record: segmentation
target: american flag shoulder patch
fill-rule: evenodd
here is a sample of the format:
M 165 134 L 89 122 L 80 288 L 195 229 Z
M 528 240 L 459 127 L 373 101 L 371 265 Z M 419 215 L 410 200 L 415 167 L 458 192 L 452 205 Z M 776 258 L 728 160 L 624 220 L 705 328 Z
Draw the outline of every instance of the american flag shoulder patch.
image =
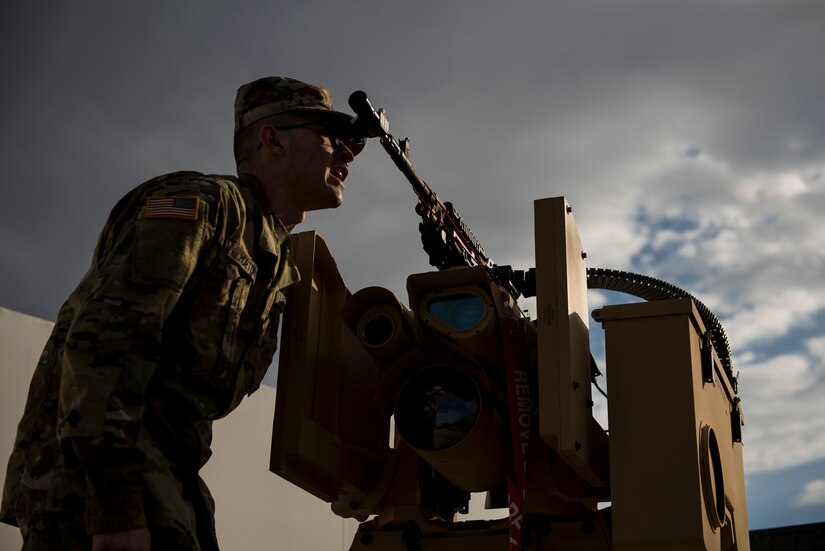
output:
M 177 196 L 173 197 L 157 196 L 151 196 L 147 198 L 144 216 L 145 219 L 160 218 L 166 218 L 192 220 L 197 220 L 198 218 L 200 197 L 196 196 Z

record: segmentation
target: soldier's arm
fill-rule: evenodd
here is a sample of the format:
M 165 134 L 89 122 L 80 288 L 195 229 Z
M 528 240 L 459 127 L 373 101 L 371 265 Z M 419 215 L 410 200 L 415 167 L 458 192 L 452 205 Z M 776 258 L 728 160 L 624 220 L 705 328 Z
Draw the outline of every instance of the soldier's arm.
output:
M 142 493 L 143 452 L 136 446 L 144 410 L 144 393 L 159 361 L 162 326 L 179 298 L 186 283 L 194 274 L 200 258 L 214 236 L 214 212 L 217 208 L 213 196 L 172 188 L 151 195 L 196 198 L 179 203 L 180 210 L 167 210 L 140 199 L 129 204 L 108 223 L 100 242 L 95 264 L 75 294 L 76 305 L 64 352 L 58 419 L 58 436 L 66 456 L 76 459 L 86 470 L 89 497 L 86 502 L 86 523 L 90 533 L 112 532 L 146 527 Z M 177 216 L 163 216 L 164 212 L 177 212 Z

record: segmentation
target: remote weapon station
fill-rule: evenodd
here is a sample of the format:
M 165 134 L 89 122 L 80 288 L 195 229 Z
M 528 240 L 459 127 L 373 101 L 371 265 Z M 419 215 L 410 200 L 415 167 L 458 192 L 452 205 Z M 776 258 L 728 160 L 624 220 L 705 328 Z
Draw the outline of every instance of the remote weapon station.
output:
M 747 550 L 749 546 L 742 455 L 742 415 L 727 340 L 718 319 L 690 294 L 660 280 L 624 272 L 588 268 L 570 206 L 562 196 L 534 201 L 535 267 L 524 272 L 494 263 L 450 202 L 442 202 L 411 166 L 408 139 L 394 140 L 383 109 L 375 110 L 364 92 L 354 92 L 349 101 L 357 116 L 353 131 L 378 139 L 415 191 L 423 246 L 437 271 L 409 275 L 407 305 L 383 287 L 348 290 L 322 237 L 311 231 L 293 236 L 293 251 L 303 278 L 290 289 L 284 316 L 270 470 L 330 504 L 335 514 L 361 521 L 350 551 L 695 550 Z M 601 374 L 589 351 L 590 315 L 605 331 L 609 434 L 593 417 L 592 387 Z M 647 300 L 588 311 L 587 288 L 621 291 Z M 486 493 L 487 508 L 503 510 L 498 520 L 462 520 L 472 493 Z M 536 319 L 528 318 L 517 305 L 518 296 L 536 297 Z

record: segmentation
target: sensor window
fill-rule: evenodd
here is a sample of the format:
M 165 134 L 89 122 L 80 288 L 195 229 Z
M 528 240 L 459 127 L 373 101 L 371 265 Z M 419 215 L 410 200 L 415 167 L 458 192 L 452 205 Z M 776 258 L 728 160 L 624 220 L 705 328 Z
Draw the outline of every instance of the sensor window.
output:
M 468 330 L 479 324 L 483 318 L 486 310 L 486 304 L 480 296 L 472 294 L 460 294 L 456 295 L 433 298 L 427 305 L 427 312 L 434 317 L 454 330 Z

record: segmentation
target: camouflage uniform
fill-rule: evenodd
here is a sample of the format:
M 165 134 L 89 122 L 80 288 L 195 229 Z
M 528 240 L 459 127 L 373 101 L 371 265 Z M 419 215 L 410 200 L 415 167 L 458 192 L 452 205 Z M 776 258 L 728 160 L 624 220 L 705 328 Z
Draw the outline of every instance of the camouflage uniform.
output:
M 196 473 L 210 455 L 211 422 L 237 407 L 243 396 L 257 390 L 275 351 L 279 316 L 285 302 L 281 291 L 298 278 L 286 241 L 289 233 L 270 212 L 259 183 L 252 177 L 232 178 L 185 172 L 155 178 L 129 193 L 114 209 L 102 233 L 91 268 L 62 309 L 35 373 L 7 475 L 2 512 L 2 520 L 25 519 L 49 513 L 85 510 L 85 522 L 89 533 L 134 529 L 151 524 L 178 528 L 195 544 L 197 531 L 194 512 L 184 497 L 211 511 L 211 498 Z
M 63 534 L 92 534 L 155 527 L 175 529 L 181 549 L 217 549 L 212 498 L 197 473 L 210 456 L 211 423 L 234 409 L 245 395 L 257 390 L 275 352 L 278 324 L 284 304 L 283 289 L 299 279 L 288 245 L 288 231 L 272 213 L 261 183 L 248 174 L 235 177 L 180 172 L 151 179 L 128 194 L 115 206 L 101 235 L 91 268 L 62 308 L 34 375 L 6 476 L 0 520 L 39 534 L 44 522 L 72 528 Z M 240 88 L 236 105 L 236 135 L 256 120 L 286 111 L 324 112 L 338 119 L 350 116 L 332 111 L 328 92 L 322 88 L 274 76 Z

